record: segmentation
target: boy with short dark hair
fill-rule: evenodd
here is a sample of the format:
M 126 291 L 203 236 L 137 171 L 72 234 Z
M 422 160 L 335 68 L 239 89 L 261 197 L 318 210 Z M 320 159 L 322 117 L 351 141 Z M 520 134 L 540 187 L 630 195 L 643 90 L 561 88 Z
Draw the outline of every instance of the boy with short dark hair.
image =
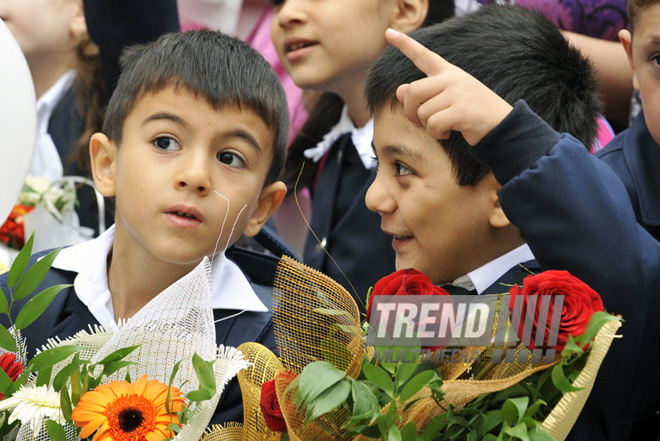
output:
M 95 184 L 102 195 L 116 198 L 115 225 L 95 240 L 61 250 L 41 287 L 70 282 L 74 287 L 62 290 L 45 314 L 23 332 L 31 354 L 51 337 L 66 338 L 96 323 L 115 330 L 119 320 L 129 318 L 165 289 L 195 268 L 205 256 L 211 257 L 211 296 L 217 343 L 234 346 L 246 341 L 257 341 L 271 348 L 275 348 L 270 308 L 272 288 L 267 284 L 275 259 L 271 256 L 241 255 L 231 247 L 241 234 L 256 235 L 285 196 L 285 185 L 277 179 L 284 162 L 288 132 L 286 96 L 272 67 L 246 43 L 218 32 L 194 31 L 164 35 L 153 43 L 130 48 L 122 58 L 122 73 L 107 109 L 103 132 L 94 135 L 89 145 Z M 241 396 L 237 384 L 225 390 L 212 423 L 242 420 Z M 0 282 L 6 288 L 6 276 Z
M 627 55 L 633 75 L 633 87 L 640 93 L 642 108 L 630 127 L 621 133 L 596 155 L 609 165 L 623 182 L 630 197 L 638 222 L 657 239 L 660 240 L 660 198 L 657 193 L 660 186 L 660 176 L 657 172 L 660 162 L 660 79 L 658 73 L 660 66 L 660 57 L 657 53 L 658 48 L 657 35 L 660 24 L 660 0 L 628 0 L 628 12 L 630 23 L 630 30 L 623 29 L 618 33 Z
M 434 139 L 447 139 L 457 130 L 472 147 L 471 152 L 492 171 L 501 188 L 497 194 L 504 214 L 520 230 L 543 269 L 566 269 L 586 282 L 601 295 L 605 309 L 612 313 L 621 314 L 626 321 L 622 328 L 623 340 L 613 344 L 603 362 L 590 397 L 568 438 L 574 440 L 614 440 L 660 439 L 660 354 L 658 350 L 660 295 L 660 244 L 636 223 L 624 186 L 608 166 L 588 153 L 583 144 L 570 135 L 556 133 L 521 100 L 513 107 L 473 76 L 403 34 L 388 29 L 387 40 L 404 53 L 426 76 L 419 80 L 398 86 L 397 97 L 403 104 L 403 112 L 413 125 L 422 126 Z M 476 51 L 482 42 L 475 42 Z
M 424 78 L 424 74 L 396 49 L 390 47 L 372 68 L 367 80 L 366 95 L 375 123 L 373 147 L 379 163 L 378 175 L 366 195 L 367 206 L 381 215 L 382 229 L 393 237 L 397 269 L 413 267 L 425 273 L 435 284 L 454 284 L 476 289 L 478 294 L 506 292 L 510 284 L 520 281 L 531 267 L 534 258 L 519 230 L 508 221 L 499 204 L 497 193 L 500 187 L 489 169 L 471 155 L 469 146 L 459 132 L 455 132 L 447 139 L 438 141 L 425 130 L 408 121 L 396 96 L 397 86 Z M 596 133 L 596 118 L 601 107 L 595 96 L 596 85 L 587 60 L 569 45 L 553 25 L 537 13 L 521 8 L 487 8 L 414 33 L 414 37 L 424 45 L 470 72 L 513 104 L 518 99 L 529 98 L 530 105 L 551 125 L 558 130 L 576 133 L 589 146 Z

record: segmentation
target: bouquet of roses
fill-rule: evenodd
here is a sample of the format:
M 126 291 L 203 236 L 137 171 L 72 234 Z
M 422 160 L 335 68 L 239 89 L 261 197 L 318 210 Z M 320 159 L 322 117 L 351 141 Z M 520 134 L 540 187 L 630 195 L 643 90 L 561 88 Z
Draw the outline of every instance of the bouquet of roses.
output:
M 388 348 L 368 345 L 355 303 L 343 288 L 325 276 L 296 262 L 283 260 L 275 279 L 274 321 L 279 353 L 278 357 L 256 344 L 246 344 L 238 347 L 254 365 L 237 375 L 244 395 L 245 421 L 244 426 L 214 432 L 210 440 L 254 439 L 331 440 L 367 439 L 434 440 L 466 439 L 503 440 L 512 439 L 561 440 L 567 435 L 589 394 L 599 366 L 620 323 L 618 318 L 605 313 L 598 294 L 567 272 L 549 271 L 525 278 L 522 287 L 514 286 L 509 293 L 491 297 L 499 316 L 491 322 L 504 325 L 488 334 L 488 343 L 478 346 L 455 345 L 451 338 L 443 348 L 435 345 Z M 374 304 L 379 296 L 413 296 L 434 297 L 457 309 L 459 301 L 414 270 L 404 270 L 387 277 L 376 284 L 369 300 L 368 318 L 373 322 Z M 412 357 L 395 359 L 379 356 L 391 348 L 396 353 L 412 353 Z M 372 329 L 384 324 L 387 334 L 403 326 L 386 322 L 368 325 Z M 449 355 L 459 352 L 477 354 L 454 359 Z M 468 309 L 463 317 L 463 323 L 471 321 Z M 411 321 L 415 330 L 425 323 Z M 558 317 L 558 324 L 546 318 Z M 409 314 L 404 321 L 411 322 Z
M 99 327 L 83 330 L 65 341 L 53 340 L 28 360 L 21 331 L 40 315 L 65 285 L 52 286 L 33 296 L 15 313 L 16 302 L 25 299 L 42 281 L 59 250 L 46 255 L 27 269 L 32 246 L 32 236 L 11 266 L 8 276 L 9 293 L 0 294 L 0 314 L 10 327 L 0 326 L 0 345 L 4 352 L 0 357 L 0 436 L 21 440 L 77 440 L 84 438 L 119 440 L 163 440 L 175 437 L 180 440 L 199 440 L 205 431 L 226 383 L 248 364 L 241 353 L 232 348 L 217 347 L 210 298 L 210 265 L 207 258 L 194 270 L 161 293 L 115 331 L 109 331 Z

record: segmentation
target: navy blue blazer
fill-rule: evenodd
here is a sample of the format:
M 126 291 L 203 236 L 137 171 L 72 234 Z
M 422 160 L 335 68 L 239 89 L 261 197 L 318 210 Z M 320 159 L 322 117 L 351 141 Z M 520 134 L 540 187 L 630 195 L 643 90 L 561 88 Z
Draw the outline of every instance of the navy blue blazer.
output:
M 511 113 L 471 151 L 476 157 L 490 167 L 502 188 L 499 194 L 501 204 L 507 216 L 521 231 L 543 269 L 566 269 L 600 293 L 607 312 L 621 315 L 625 321 L 620 329 L 621 339 L 615 339 L 600 369 L 592 392 L 569 437 L 573 440 L 660 440 L 660 319 L 660 243 L 637 223 L 625 187 L 608 165 L 589 154 L 583 145 L 569 135 L 556 133 L 523 102 L 518 102 Z
M 378 214 L 369 210 L 365 204 L 365 195 L 375 176 L 375 171 L 366 170 L 352 142 L 350 133 L 339 138 L 331 148 L 321 170 L 315 186 L 310 189 L 312 200 L 312 215 L 310 225 L 321 243 L 317 241 L 313 234 L 309 233 L 306 240 L 303 256 L 304 263 L 324 273 L 345 287 L 354 298 L 361 312 L 366 313 L 365 303 L 367 291 L 381 278 L 395 271 L 395 253 L 392 247 L 392 238 L 386 235 L 380 228 L 381 220 Z M 329 257 L 326 251 L 332 256 L 336 263 Z
M 216 343 L 236 347 L 245 342 L 259 342 L 277 354 L 272 324 L 272 288 L 279 257 L 285 254 L 295 258 L 293 254 L 283 242 L 270 232 L 265 232 L 258 236 L 259 243 L 268 249 L 271 254 L 236 248 L 227 249 L 226 256 L 238 265 L 247 277 L 260 300 L 269 308 L 269 312 L 255 312 L 247 311 L 234 317 L 226 318 L 239 312 L 234 310 L 213 310 L 214 320 L 227 318 L 215 324 L 216 332 Z M 23 330 L 23 335 L 26 339 L 28 354 L 34 354 L 36 349 L 45 344 L 48 338 L 57 337 L 63 339 L 72 336 L 81 330 L 87 330 L 89 325 L 99 324 L 87 308 L 79 299 L 73 287 L 69 287 L 59 293 L 46 311 L 34 322 Z M 230 381 L 221 397 L 210 425 L 243 420 L 242 396 L 238 382 L 235 378 Z M 15 312 L 34 295 L 47 287 L 59 284 L 72 284 L 77 273 L 53 268 L 31 296 L 16 303 Z M 8 294 L 6 273 L 0 276 L 0 287 Z M 46 253 L 42 252 L 32 257 L 30 265 Z M 1 319 L 2 324 L 8 326 L 6 319 Z
M 643 112 L 641 110 L 629 129 L 622 132 L 609 143 L 606 148 L 596 153 L 597 156 L 611 167 L 625 186 L 631 201 L 638 222 L 658 240 L 660 240 L 660 174 L 658 170 L 660 166 L 660 147 L 652 137 L 647 127 Z

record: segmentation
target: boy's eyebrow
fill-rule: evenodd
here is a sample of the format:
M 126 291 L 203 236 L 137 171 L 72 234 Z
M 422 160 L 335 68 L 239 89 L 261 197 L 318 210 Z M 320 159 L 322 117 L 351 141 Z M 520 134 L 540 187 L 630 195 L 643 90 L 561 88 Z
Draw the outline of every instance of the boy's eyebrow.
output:
M 382 152 L 392 155 L 397 155 L 410 157 L 414 160 L 423 162 L 425 160 L 422 154 L 416 150 L 410 148 L 406 146 L 398 144 L 388 144 L 382 147 Z
M 150 122 L 154 121 L 163 120 L 169 120 L 175 123 L 185 129 L 187 129 L 188 125 L 186 121 L 178 116 L 165 112 L 159 112 L 149 116 L 149 117 L 144 120 L 142 124 L 143 126 Z

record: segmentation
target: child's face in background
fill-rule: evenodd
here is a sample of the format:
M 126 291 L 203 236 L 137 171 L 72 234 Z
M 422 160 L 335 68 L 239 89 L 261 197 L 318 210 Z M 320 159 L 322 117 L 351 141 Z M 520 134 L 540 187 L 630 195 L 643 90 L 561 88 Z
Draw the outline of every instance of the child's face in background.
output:
M 393 237 L 392 245 L 396 253 L 396 269 L 414 268 L 426 274 L 436 284 L 447 283 L 488 262 L 483 256 L 488 244 L 490 228 L 488 219 L 494 203 L 485 178 L 473 187 L 458 185 L 448 156 L 435 139 L 431 137 L 425 129 L 416 127 L 405 117 L 402 110 L 392 112 L 388 106 L 376 113 L 374 119 L 374 150 L 378 159 L 377 177 L 367 192 L 366 203 L 369 209 L 381 214 L 381 229 Z
M 161 261 L 184 264 L 199 262 L 206 255 L 222 250 L 235 241 L 241 233 L 256 234 L 263 224 L 255 216 L 270 215 L 267 197 L 272 197 L 270 190 L 282 182 L 262 187 L 273 158 L 273 132 L 260 117 L 250 110 L 233 108 L 213 109 L 203 97 L 196 97 L 186 89 L 169 87 L 162 91 L 142 96 L 124 122 L 122 143 L 118 148 L 109 140 L 112 159 L 100 167 L 94 159 L 94 140 L 92 145 L 95 179 L 102 193 L 116 194 L 116 220 L 115 247 L 144 255 L 148 262 Z M 111 176 L 107 184 L 98 180 L 107 174 Z
M 646 124 L 655 141 L 660 144 L 660 4 L 656 4 L 644 8 L 638 15 L 631 42 L 628 30 L 621 31 L 620 35 L 628 55 L 633 73 L 633 86 L 640 93 Z
M 279 0 L 275 4 L 275 12 L 271 29 L 272 39 L 282 64 L 299 87 L 334 92 L 341 96 L 350 93 L 361 93 L 361 84 L 365 77 L 369 67 L 385 46 L 384 33 L 390 22 L 396 8 L 396 0 Z
M 55 57 L 72 50 L 76 47 L 77 41 L 74 34 L 79 31 L 80 26 L 84 26 L 84 19 L 81 0 L 0 0 L 0 17 L 5 23 L 18 43 L 29 62 L 33 62 L 36 57 Z

